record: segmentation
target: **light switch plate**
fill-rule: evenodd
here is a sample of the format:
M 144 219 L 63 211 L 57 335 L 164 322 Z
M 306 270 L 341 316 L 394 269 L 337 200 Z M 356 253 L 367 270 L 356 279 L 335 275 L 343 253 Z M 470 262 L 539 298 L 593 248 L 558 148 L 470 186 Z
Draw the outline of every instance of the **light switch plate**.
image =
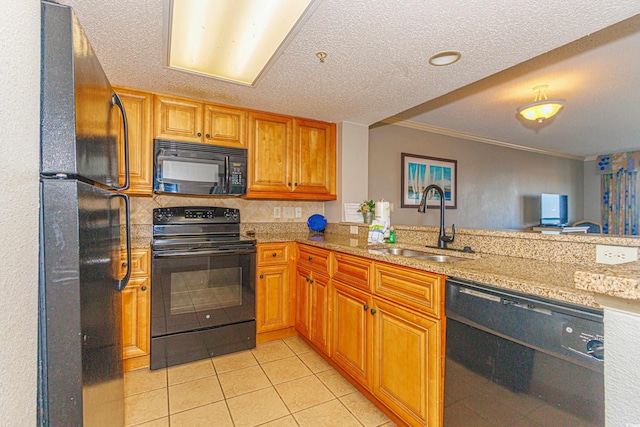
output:
M 273 210 L 273 218 L 281 218 L 281 207 L 274 207 Z
M 351 225 L 350 228 L 350 234 L 354 234 L 357 235 L 358 233 L 358 226 Z
M 295 207 L 295 218 L 301 218 L 302 216 L 302 208 L 300 207 Z
M 292 207 L 284 207 L 283 210 L 283 217 L 287 219 L 294 218 L 294 208 Z
M 596 262 L 606 264 L 619 264 L 637 261 L 638 259 L 638 248 L 636 247 L 615 246 L 601 245 L 596 245 Z

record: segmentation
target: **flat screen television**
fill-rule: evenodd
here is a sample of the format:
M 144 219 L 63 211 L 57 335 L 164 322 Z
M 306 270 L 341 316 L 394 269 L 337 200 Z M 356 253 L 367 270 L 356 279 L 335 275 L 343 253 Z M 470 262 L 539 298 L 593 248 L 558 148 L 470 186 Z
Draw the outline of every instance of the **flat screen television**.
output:
M 568 199 L 567 195 L 551 194 L 541 194 L 541 202 L 540 225 L 545 226 L 564 226 L 568 224 Z

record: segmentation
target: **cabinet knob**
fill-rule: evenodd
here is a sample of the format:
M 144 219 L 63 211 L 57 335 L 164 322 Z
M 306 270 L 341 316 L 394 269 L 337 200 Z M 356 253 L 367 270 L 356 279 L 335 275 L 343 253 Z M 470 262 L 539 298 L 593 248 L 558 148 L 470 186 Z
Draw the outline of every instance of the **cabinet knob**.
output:
M 260 274 L 259 278 L 262 279 L 264 278 L 264 275 L 262 274 Z
M 313 258 L 310 256 L 308 257 L 308 261 L 312 261 Z
M 375 309 L 371 309 L 370 311 L 371 315 L 374 315 L 377 311 Z
M 310 280 L 307 276 L 305 279 L 306 282 L 309 282 Z
M 141 289 L 142 291 L 146 291 L 147 287 L 146 286 L 142 286 Z
M 314 283 L 314 280 L 312 279 L 311 278 L 309 282 L 312 284 Z
M 288 185 L 290 188 L 291 186 L 291 182 L 288 182 L 287 186 Z
M 366 312 L 369 308 L 369 306 L 365 304 L 363 307 L 363 308 Z
M 198 132 L 197 135 L 199 137 L 203 136 L 202 135 L 201 132 Z
M 205 138 L 210 138 L 210 134 L 207 133 L 205 136 L 207 137 Z
M 127 267 L 128 263 L 125 261 L 123 262 L 122 263 L 122 267 Z
M 272 254 L 273 257 L 276 257 L 277 255 L 276 251 L 275 253 L 274 251 Z
M 297 187 L 298 185 L 297 181 L 296 183 L 295 181 L 294 186 Z

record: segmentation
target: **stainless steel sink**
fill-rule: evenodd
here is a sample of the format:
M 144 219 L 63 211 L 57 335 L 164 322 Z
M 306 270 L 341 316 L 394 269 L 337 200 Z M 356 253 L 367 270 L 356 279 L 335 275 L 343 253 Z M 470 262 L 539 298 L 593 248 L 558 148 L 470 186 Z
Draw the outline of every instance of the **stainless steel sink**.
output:
M 379 255 L 390 255 L 407 257 L 436 262 L 454 262 L 467 260 L 467 258 L 445 255 L 436 254 L 429 252 L 399 248 L 378 248 L 374 249 L 370 249 L 370 252 Z
M 374 249 L 381 254 L 386 255 L 395 255 L 409 257 L 415 257 L 429 255 L 431 254 L 427 252 L 408 249 L 398 248 L 382 248 L 378 249 Z
M 431 255 L 419 256 L 415 258 L 418 259 L 436 262 L 452 262 L 465 261 L 469 259 L 467 258 L 460 257 L 445 255 L 441 255 L 433 254 Z

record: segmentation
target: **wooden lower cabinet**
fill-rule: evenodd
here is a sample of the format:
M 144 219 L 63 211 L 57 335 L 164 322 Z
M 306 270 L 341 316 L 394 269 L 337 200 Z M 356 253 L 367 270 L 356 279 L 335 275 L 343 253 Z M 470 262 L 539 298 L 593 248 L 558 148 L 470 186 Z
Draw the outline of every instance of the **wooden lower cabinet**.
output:
M 257 334 L 256 341 L 260 343 L 295 335 L 295 288 L 291 283 L 292 243 L 284 242 L 272 242 L 257 244 L 256 295 L 256 330 Z
M 260 333 L 272 331 L 286 328 L 290 326 L 290 313 L 289 306 L 290 302 L 289 281 L 289 265 L 264 266 L 258 268 L 258 276 L 256 298 L 256 332 Z
M 296 269 L 296 321 L 295 326 L 298 333 L 306 337 L 312 342 L 322 351 L 326 354 L 329 354 L 330 345 L 329 343 L 330 331 L 329 326 L 330 312 L 329 277 L 298 266 Z
M 441 321 L 411 311 L 400 306 L 374 297 L 373 306 L 375 313 L 373 317 L 373 394 L 409 424 L 419 426 L 441 426 L 439 394 L 441 387 Z
M 331 358 L 356 380 L 369 389 L 371 384 L 372 349 L 372 317 L 369 311 L 372 305 L 372 299 L 371 295 L 334 280 L 332 284 L 333 313 L 332 332 L 332 347 Z
M 122 309 L 122 333 L 123 363 L 125 372 L 131 370 L 149 366 L 150 342 L 150 305 L 151 291 L 150 268 L 150 249 L 133 249 L 131 256 L 131 279 L 121 293 Z M 126 254 L 123 250 L 121 254 L 121 260 L 126 260 Z

